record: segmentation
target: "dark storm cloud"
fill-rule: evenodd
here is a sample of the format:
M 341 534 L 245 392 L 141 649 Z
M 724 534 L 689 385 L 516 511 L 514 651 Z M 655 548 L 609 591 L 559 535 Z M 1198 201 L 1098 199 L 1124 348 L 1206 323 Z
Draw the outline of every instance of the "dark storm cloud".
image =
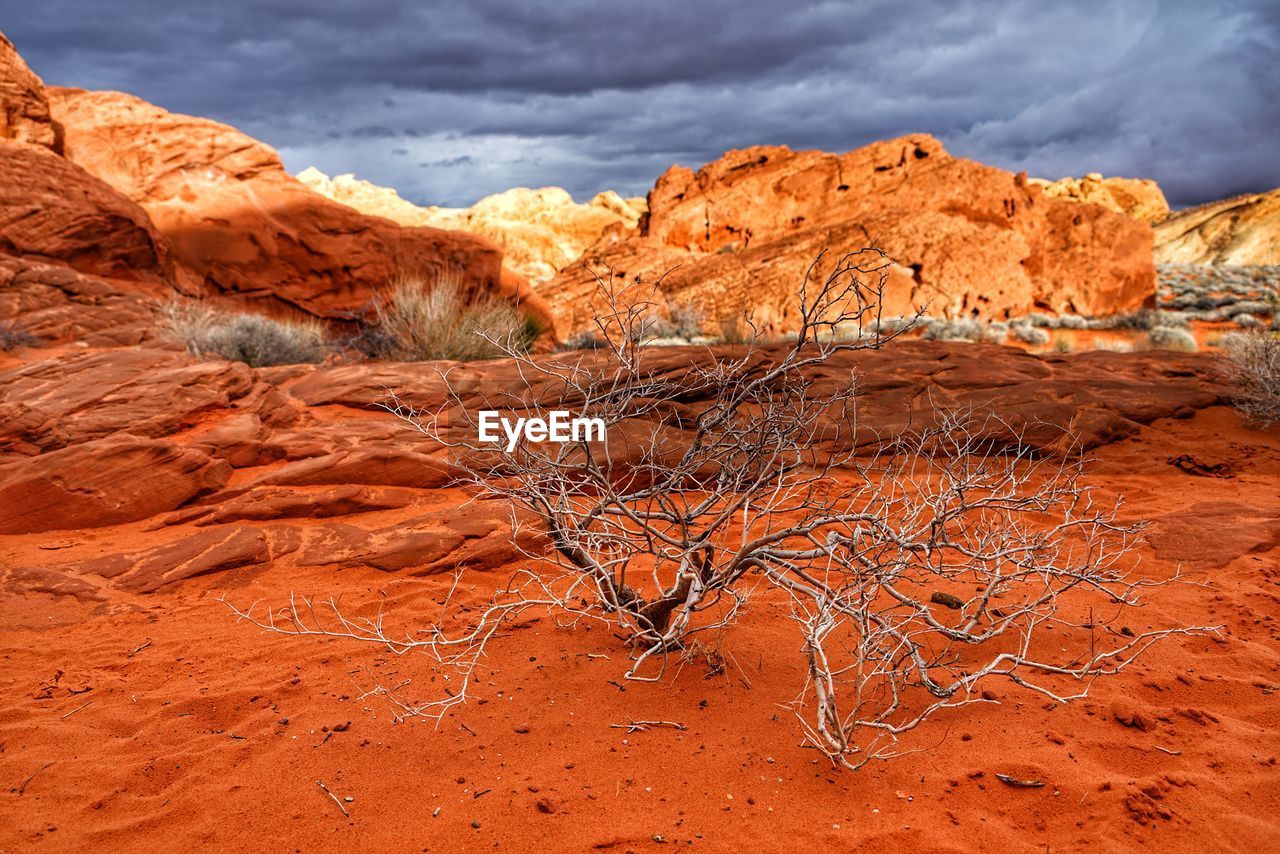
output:
M 514 185 L 561 185 L 582 198 L 607 187 L 642 194 L 671 162 L 697 166 L 732 147 L 778 143 L 843 151 L 882 138 L 920 130 L 938 135 L 955 154 L 1048 177 L 1094 172 L 1155 177 L 1176 204 L 1280 186 L 1276 138 L 1280 125 L 1280 5 L 1273 2 L 1097 2 L 1070 4 L 968 2 L 825 2 L 709 0 L 632 4 L 601 0 L 476 0 L 436 3 L 269 0 L 196 4 L 159 0 L 44 0 L 0 18 L 0 25 L 47 83 L 127 90 L 172 109 L 226 120 L 275 145 L 295 171 L 312 164 L 330 173 L 354 172 L 422 203 L 461 204 Z

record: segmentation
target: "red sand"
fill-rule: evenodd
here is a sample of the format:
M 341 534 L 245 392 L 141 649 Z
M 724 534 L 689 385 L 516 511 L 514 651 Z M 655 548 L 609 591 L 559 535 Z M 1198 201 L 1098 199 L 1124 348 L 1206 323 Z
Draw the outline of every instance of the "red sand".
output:
M 476 700 L 434 727 L 419 722 L 394 723 L 385 704 L 357 700 L 366 666 L 388 681 L 429 675 L 424 663 L 344 641 L 273 636 L 234 620 L 218 598 L 281 604 L 291 591 L 341 596 L 352 606 L 385 598 L 390 623 L 409 625 L 432 610 L 450 579 L 402 577 L 366 569 L 307 571 L 278 566 L 218 573 L 144 596 L 101 586 L 104 603 L 29 591 L 0 596 L 0 779 L 4 780 L 0 843 L 4 850 L 183 849 L 313 850 L 650 849 L 685 843 L 704 850 L 758 849 L 1055 850 L 1062 848 L 1270 851 L 1280 843 L 1278 563 L 1280 552 L 1280 436 L 1243 428 L 1235 413 L 1217 406 L 1184 420 L 1160 420 L 1130 439 L 1099 449 L 1092 482 L 1127 496 L 1130 515 L 1156 519 L 1144 566 L 1158 574 L 1181 562 L 1193 584 L 1162 588 L 1139 617 L 1154 624 L 1221 622 L 1223 637 L 1167 640 L 1127 673 L 1096 684 L 1091 698 L 1063 708 L 1000 686 L 1000 708 L 962 708 L 921 736 L 921 752 L 855 773 L 837 771 L 798 744 L 797 728 L 782 704 L 792 698 L 801 678 L 792 630 L 765 601 L 725 641 L 734 661 L 717 677 L 692 664 L 663 684 L 620 683 L 625 664 L 616 639 L 601 631 L 566 630 L 537 619 L 494 644 Z M 143 538 L 142 524 L 0 540 L 3 565 L 64 565 Z M 629 733 L 610 725 L 636 719 L 678 721 L 689 727 Z M 466 595 L 479 600 L 503 572 L 468 573 Z M 1190 473 L 1171 462 L 1184 453 L 1216 468 L 1217 477 Z M 996 773 L 1046 780 L 1044 789 L 1015 789 L 996 780 Z M 344 814 L 316 782 L 349 801 Z

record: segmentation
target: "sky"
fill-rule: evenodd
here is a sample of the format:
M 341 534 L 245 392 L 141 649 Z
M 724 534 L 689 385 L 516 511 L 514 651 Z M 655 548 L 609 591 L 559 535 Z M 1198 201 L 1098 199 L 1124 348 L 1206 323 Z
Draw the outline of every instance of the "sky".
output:
M 293 173 L 313 165 L 330 174 L 355 173 L 421 204 L 461 206 L 513 186 L 563 186 L 581 201 L 604 189 L 642 196 L 670 164 L 698 167 L 732 148 L 768 143 L 841 152 L 906 133 L 931 132 L 956 155 L 1050 179 L 1089 172 L 1156 179 L 1176 207 L 1280 186 L 1280 1 L 1122 0 L 1115 2 L 987 2 L 983 0 L 869 0 L 865 2 L 803 2 L 799 0 L 453 0 L 449 3 L 375 0 L 0 0 L 0 27 L 46 84 L 129 91 L 170 110 L 223 120 L 276 147 Z

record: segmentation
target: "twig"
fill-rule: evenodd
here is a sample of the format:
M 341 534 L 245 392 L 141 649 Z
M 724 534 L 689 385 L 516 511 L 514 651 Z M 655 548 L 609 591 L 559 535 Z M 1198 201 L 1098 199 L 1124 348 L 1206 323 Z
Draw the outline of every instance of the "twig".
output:
M 667 721 L 630 721 L 629 723 L 623 724 L 610 724 L 611 728 L 615 728 L 626 729 L 628 733 L 647 730 L 656 727 L 667 727 L 683 731 L 687 730 L 687 726 L 679 722 Z
M 26 789 L 30 782 L 37 776 L 56 762 L 50 761 L 28 777 L 21 785 L 18 789 L 17 793 L 20 796 L 24 795 Z
M 1154 749 L 1173 756 L 1180 756 L 1182 751 L 1177 751 L 1169 749 L 1157 745 L 1153 745 Z
M 74 714 L 92 704 L 93 700 L 92 699 L 80 706 L 62 715 L 60 719 L 64 720 L 68 718 Z
M 1012 787 L 1019 788 L 1041 788 L 1045 786 L 1045 782 L 1041 780 L 1020 780 L 1007 775 L 997 773 L 995 776 L 1002 782 Z
M 316 780 L 317 784 L 337 805 L 345 817 L 349 817 L 349 813 L 339 798 L 330 791 L 322 781 Z
M 152 645 L 152 640 L 147 640 L 146 642 L 132 650 L 132 651 L 128 653 L 128 657 L 132 658 L 133 656 Z

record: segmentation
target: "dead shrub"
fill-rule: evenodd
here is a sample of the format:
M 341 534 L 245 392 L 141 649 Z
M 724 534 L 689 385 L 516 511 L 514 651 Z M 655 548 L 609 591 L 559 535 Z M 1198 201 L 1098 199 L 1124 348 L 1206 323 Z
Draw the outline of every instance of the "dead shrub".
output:
M 667 316 L 653 321 L 648 332 L 652 338 L 663 339 L 681 339 L 687 341 L 702 337 L 705 319 L 705 315 L 701 308 L 692 302 L 677 302 L 669 302 Z
M 1280 421 L 1280 333 L 1260 330 L 1251 332 L 1227 334 L 1223 340 L 1232 374 L 1238 388 L 1234 401 L 1236 406 L 1250 421 L 1265 426 Z
M 0 351 L 7 352 L 20 348 L 38 346 L 40 339 L 22 326 L 15 320 L 0 321 Z
M 660 367 L 639 333 L 648 321 L 642 305 L 613 301 L 595 324 L 609 346 L 591 357 L 541 359 L 510 353 L 525 381 L 489 392 L 455 385 L 442 369 L 448 401 L 433 413 L 391 403 L 407 424 L 454 452 L 454 463 L 479 497 L 509 504 L 514 528 L 535 524 L 544 537 L 487 603 L 453 602 L 456 581 L 426 628 L 402 633 L 385 628 L 381 610 L 364 618 L 334 601 L 295 600 L 279 610 L 231 610 L 262 628 L 287 634 L 348 638 L 397 654 L 416 653 L 436 673 L 420 698 L 378 681 L 366 692 L 390 700 L 398 717 L 436 720 L 471 697 L 504 627 L 541 613 L 562 626 L 601 626 L 631 661 L 622 677 L 635 682 L 662 682 L 670 665 L 701 655 L 707 638 L 717 639 L 710 671 L 732 657 L 719 641 L 756 596 L 771 603 L 760 618 L 782 620 L 792 632 L 801 672 L 792 704 L 806 746 L 847 769 L 917 751 L 937 738 L 912 734 L 957 709 L 995 706 L 994 683 L 1028 701 L 1063 703 L 1086 695 L 1095 679 L 1122 671 L 1160 639 L 1201 630 L 1183 627 L 1122 628 L 1146 591 L 1171 579 L 1135 574 L 1130 554 L 1143 526 L 1120 519 L 1120 502 L 1096 498 L 1079 457 L 1044 455 L 994 412 L 943 412 L 869 449 L 857 443 L 858 378 L 836 368 L 836 354 L 880 349 L 896 334 L 836 338 L 834 328 L 875 329 L 890 263 L 881 252 L 866 250 L 839 258 L 827 276 L 801 283 L 796 337 L 788 343 L 726 352 L 706 351 L 679 372 Z M 493 443 L 479 441 L 479 411 L 505 409 L 543 417 L 588 401 L 584 414 L 630 430 L 625 440 Z

